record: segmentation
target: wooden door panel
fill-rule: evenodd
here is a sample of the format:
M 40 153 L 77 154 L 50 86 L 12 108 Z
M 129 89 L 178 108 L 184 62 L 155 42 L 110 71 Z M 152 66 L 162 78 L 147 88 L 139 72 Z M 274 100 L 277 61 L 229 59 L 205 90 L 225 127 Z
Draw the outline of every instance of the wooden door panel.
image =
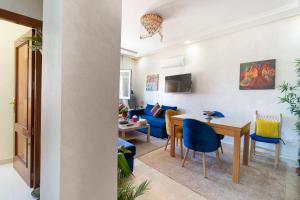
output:
M 16 80 L 17 85 L 16 85 L 18 93 L 17 93 L 15 101 L 16 107 L 17 107 L 16 112 L 16 123 L 17 123 L 24 126 L 24 127 L 28 128 L 28 69 L 28 57 L 29 59 L 28 51 L 29 47 L 28 43 L 24 43 L 23 45 L 17 48 L 17 53 L 18 57 L 17 62 L 17 69 L 16 73 L 17 82 Z
M 32 88 L 33 80 L 32 81 L 33 67 L 32 57 L 33 52 L 30 48 L 30 41 L 24 41 L 24 37 L 32 36 L 33 32 L 31 31 L 23 36 L 18 40 L 16 41 L 15 48 L 16 57 L 15 68 L 16 77 L 15 84 L 15 114 L 14 137 L 14 167 L 16 170 L 29 186 L 32 187 L 32 148 L 31 143 L 33 139 L 32 136 L 32 121 L 33 113 L 32 106 L 33 102 L 31 97 L 33 92 Z

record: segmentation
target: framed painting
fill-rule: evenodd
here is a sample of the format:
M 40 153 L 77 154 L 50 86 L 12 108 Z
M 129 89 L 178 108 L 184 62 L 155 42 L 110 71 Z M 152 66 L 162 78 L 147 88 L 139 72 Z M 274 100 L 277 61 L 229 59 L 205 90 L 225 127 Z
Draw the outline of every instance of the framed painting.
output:
M 275 79 L 276 65 L 276 61 L 277 60 L 273 59 L 272 60 L 268 60 L 253 62 L 244 63 L 240 64 L 240 81 L 239 86 L 240 90 L 258 90 L 275 89 Z
M 159 74 L 155 74 L 153 75 L 147 75 L 146 80 L 146 91 L 158 91 L 159 87 Z

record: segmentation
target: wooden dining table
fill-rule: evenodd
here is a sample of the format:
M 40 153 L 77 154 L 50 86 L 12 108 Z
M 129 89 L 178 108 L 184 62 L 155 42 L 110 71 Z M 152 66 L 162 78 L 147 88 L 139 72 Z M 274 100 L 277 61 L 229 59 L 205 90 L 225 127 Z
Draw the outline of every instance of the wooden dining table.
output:
M 243 162 L 243 165 L 248 165 L 249 143 L 250 129 L 251 121 L 244 120 L 238 119 L 234 119 L 226 117 L 224 118 L 214 118 L 208 123 L 207 116 L 201 115 L 181 114 L 183 115 L 176 115 L 171 117 L 171 139 L 170 137 L 171 143 L 170 156 L 175 158 L 175 142 L 174 131 L 176 126 L 182 126 L 183 119 L 194 119 L 199 121 L 204 122 L 211 126 L 216 132 L 221 135 L 233 137 L 234 141 L 234 148 L 232 164 L 232 181 L 235 183 L 239 183 L 240 179 L 240 163 L 241 141 L 241 137 L 244 136 Z

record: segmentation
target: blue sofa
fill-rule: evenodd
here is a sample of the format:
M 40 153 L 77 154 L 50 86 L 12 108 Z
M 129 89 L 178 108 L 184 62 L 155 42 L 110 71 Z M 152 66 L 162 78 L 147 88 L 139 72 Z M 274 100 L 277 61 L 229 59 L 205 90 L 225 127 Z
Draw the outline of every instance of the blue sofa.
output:
M 142 118 L 147 120 L 147 121 L 150 126 L 150 135 L 156 137 L 161 138 L 165 138 L 167 137 L 166 128 L 165 115 L 165 111 L 170 109 L 176 111 L 178 107 L 174 106 L 168 106 L 162 105 L 161 107 L 163 110 L 162 114 L 158 117 L 156 118 L 152 116 L 151 109 L 155 106 L 153 105 L 147 104 L 146 108 L 144 109 L 130 110 L 128 114 L 128 118 L 130 119 L 135 115 L 139 117 L 137 118 Z M 147 133 L 147 130 L 145 129 L 138 130 L 144 133 Z
M 130 153 L 128 153 L 124 154 L 129 166 L 132 171 L 133 171 L 134 167 L 134 157 L 136 153 L 136 149 L 135 145 L 132 144 L 120 138 L 119 137 L 117 142 L 118 146 L 119 147 L 124 146 L 126 149 L 130 151 Z

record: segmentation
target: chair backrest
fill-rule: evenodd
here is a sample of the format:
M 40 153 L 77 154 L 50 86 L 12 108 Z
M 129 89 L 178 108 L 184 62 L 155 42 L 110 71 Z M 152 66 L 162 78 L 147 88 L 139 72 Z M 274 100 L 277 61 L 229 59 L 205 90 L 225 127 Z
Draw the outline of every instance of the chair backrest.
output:
M 212 152 L 217 150 L 220 145 L 220 139 L 217 135 L 213 128 L 206 124 L 197 120 L 191 119 L 184 119 L 183 122 L 183 131 L 184 145 L 188 148 L 196 151 L 205 152 Z
M 279 122 L 279 137 L 281 136 L 282 122 L 282 116 L 281 112 L 279 115 L 264 115 L 260 113 L 259 114 L 257 110 L 255 113 L 255 133 L 256 131 L 256 120 L 265 120 L 270 121 Z
M 171 134 L 171 117 L 175 115 L 179 115 L 181 114 L 180 112 L 169 109 L 170 110 L 167 110 L 165 114 L 166 126 L 166 130 L 168 135 L 170 136 Z
M 213 111 L 212 117 L 213 116 L 214 117 L 223 118 L 226 116 L 224 114 L 218 111 Z

